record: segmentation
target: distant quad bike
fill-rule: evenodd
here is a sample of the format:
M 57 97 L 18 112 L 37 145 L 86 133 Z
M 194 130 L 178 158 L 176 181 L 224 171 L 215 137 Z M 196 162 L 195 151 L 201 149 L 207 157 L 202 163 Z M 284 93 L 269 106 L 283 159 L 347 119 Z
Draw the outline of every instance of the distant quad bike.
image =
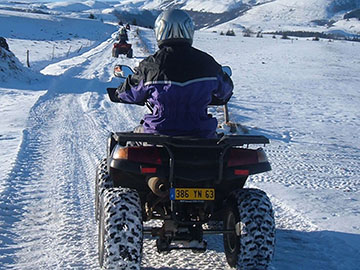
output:
M 114 43 L 112 51 L 112 56 L 118 58 L 119 54 L 123 54 L 127 56 L 128 58 L 132 58 L 133 56 L 133 52 L 132 45 L 128 43 L 122 43 L 118 42 L 120 43 Z
M 265 192 L 252 188 L 243 188 L 248 176 L 272 170 L 263 148 L 250 149 L 249 145 L 264 145 L 270 142 L 265 136 L 237 135 L 221 135 L 217 138 L 209 139 L 186 137 L 176 137 L 128 132 L 117 132 L 109 134 L 106 156 L 100 163 L 97 169 L 95 185 L 95 213 L 99 228 L 98 241 L 100 267 L 104 269 L 140 269 L 144 234 L 156 238 L 157 252 L 168 252 L 174 249 L 189 249 L 196 252 L 206 251 L 207 245 L 203 235 L 208 234 L 223 234 L 225 254 L 229 265 L 238 269 L 268 269 L 274 254 L 275 236 L 274 215 L 271 202 Z M 143 223 L 154 219 L 162 221 L 162 227 L 144 227 Z M 112 102 L 115 88 L 108 88 L 108 93 Z M 212 228 L 209 224 L 222 224 L 221 228 Z M 122 66 L 125 75 L 127 70 Z

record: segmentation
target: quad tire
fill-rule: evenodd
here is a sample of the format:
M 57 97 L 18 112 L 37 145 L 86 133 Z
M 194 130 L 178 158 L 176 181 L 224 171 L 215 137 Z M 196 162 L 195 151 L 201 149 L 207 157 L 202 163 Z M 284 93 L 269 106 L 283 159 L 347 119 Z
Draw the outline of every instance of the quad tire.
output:
M 140 270 L 142 250 L 143 238 L 142 216 L 140 199 L 136 190 L 125 188 L 111 188 L 105 190 L 100 198 L 99 239 L 98 237 L 99 257 L 99 261 L 101 269 L 132 270 Z
M 112 51 L 112 56 L 116 58 L 118 58 L 119 54 L 119 53 L 117 48 L 113 48 Z
M 263 270 L 268 269 L 274 255 L 275 237 L 275 226 L 274 215 L 271 203 L 268 197 L 263 191 L 256 189 L 241 189 L 233 192 L 228 199 L 224 219 L 224 230 L 235 230 L 236 233 L 232 233 L 224 234 L 224 248 L 227 260 L 230 266 L 240 270 L 251 270 L 249 269 Z
M 133 56 L 133 49 L 130 49 L 127 53 L 127 55 L 126 53 L 127 58 L 132 58 Z
M 105 189 L 107 189 L 111 187 L 113 187 L 113 183 L 109 176 L 107 164 L 107 159 L 105 158 L 103 159 L 102 159 L 98 166 L 96 171 L 95 184 L 95 217 L 97 221 L 99 218 L 99 199 Z

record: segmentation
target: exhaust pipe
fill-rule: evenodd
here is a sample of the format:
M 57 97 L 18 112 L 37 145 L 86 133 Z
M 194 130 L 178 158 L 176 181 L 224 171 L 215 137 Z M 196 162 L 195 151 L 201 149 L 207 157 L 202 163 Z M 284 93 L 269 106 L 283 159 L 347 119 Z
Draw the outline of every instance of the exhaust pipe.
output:
M 156 195 L 160 197 L 164 197 L 168 195 L 169 189 L 169 184 L 167 180 L 166 179 L 162 179 L 158 177 L 154 176 L 156 177 L 152 177 L 148 178 L 147 183 L 152 192 Z

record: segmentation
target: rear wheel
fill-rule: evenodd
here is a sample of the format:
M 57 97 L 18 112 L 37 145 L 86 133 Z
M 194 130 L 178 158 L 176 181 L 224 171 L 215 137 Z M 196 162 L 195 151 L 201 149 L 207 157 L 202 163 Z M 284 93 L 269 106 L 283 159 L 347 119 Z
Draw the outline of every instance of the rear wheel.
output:
M 99 232 L 98 238 L 99 258 L 99 262 L 101 269 L 135 270 L 140 270 L 143 236 L 141 205 L 138 193 L 134 190 L 126 188 L 111 188 L 104 191 L 100 199 L 100 209 Z
M 243 189 L 233 192 L 228 200 L 224 218 L 224 230 L 234 230 L 235 233 L 224 234 L 224 248 L 227 260 L 230 266 L 239 269 L 268 269 L 273 257 L 275 242 L 275 224 L 273 211 L 271 203 L 268 197 L 263 191 L 256 189 Z
M 119 52 L 117 47 L 114 47 L 112 50 L 112 56 L 116 58 L 118 58 Z
M 127 53 L 127 55 L 125 55 L 129 58 L 132 58 L 133 56 L 133 51 L 131 48 Z

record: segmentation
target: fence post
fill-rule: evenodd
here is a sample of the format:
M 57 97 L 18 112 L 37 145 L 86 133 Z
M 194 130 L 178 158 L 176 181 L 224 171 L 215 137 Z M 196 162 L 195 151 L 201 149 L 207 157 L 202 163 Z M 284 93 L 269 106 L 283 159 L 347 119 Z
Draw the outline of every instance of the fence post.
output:
M 71 47 L 70 45 L 68 52 L 67 53 L 67 57 L 69 55 L 71 48 Z
M 30 67 L 29 58 L 29 50 L 27 50 L 27 67 Z
M 53 46 L 52 57 L 52 61 L 54 59 L 54 55 L 55 47 L 55 43 Z

